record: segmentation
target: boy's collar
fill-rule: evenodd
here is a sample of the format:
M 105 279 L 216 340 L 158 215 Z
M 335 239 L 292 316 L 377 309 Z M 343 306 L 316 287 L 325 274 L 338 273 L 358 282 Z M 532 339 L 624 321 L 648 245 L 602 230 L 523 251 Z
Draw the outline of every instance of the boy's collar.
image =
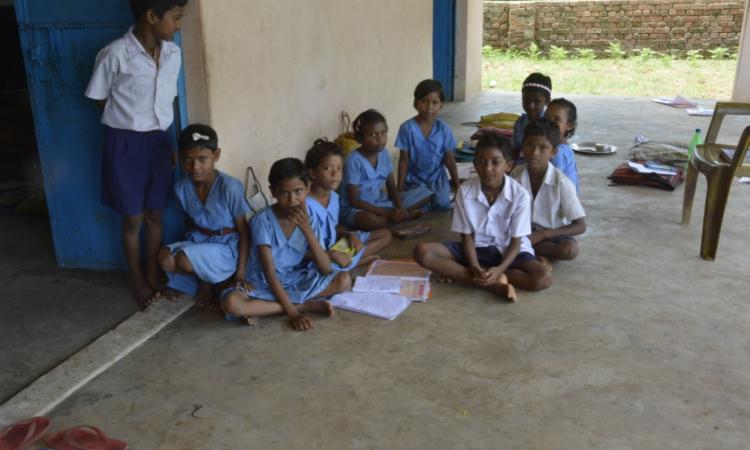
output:
M 477 178 L 478 182 L 476 183 L 475 194 L 476 199 L 482 203 L 490 207 L 494 204 L 496 204 L 499 198 L 503 198 L 509 202 L 512 200 L 510 194 L 510 189 L 508 186 L 510 182 L 510 178 L 507 174 L 503 174 L 504 179 L 502 188 L 501 189 L 493 204 L 489 204 L 488 200 L 484 194 L 482 187 L 481 179 Z
M 131 59 L 137 55 L 142 53 L 150 57 L 138 39 L 134 34 L 134 26 L 131 26 L 126 34 L 126 48 L 127 56 Z M 161 54 L 166 55 L 174 52 L 178 49 L 176 45 L 172 46 L 166 43 L 170 41 L 165 41 L 161 40 L 160 45 Z
M 555 185 L 555 179 L 553 165 L 548 161 L 542 181 L 543 184 L 551 185 Z M 529 168 L 527 163 L 525 172 L 530 182 L 530 173 Z

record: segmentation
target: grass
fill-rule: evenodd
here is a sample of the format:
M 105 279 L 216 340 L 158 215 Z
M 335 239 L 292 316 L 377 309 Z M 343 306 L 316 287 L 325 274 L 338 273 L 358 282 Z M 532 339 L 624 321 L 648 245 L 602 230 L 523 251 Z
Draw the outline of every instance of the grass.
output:
M 565 59 L 553 60 L 533 58 L 516 54 L 498 53 L 484 56 L 483 66 L 482 87 L 489 90 L 492 79 L 497 83 L 494 89 L 505 91 L 519 91 L 524 78 L 531 72 L 541 72 L 551 77 L 553 82 L 553 92 L 599 95 L 628 96 L 673 96 L 679 94 L 689 98 L 706 99 L 730 99 L 733 88 L 736 68 L 736 60 L 689 60 L 666 57 L 649 57 L 621 59 Z

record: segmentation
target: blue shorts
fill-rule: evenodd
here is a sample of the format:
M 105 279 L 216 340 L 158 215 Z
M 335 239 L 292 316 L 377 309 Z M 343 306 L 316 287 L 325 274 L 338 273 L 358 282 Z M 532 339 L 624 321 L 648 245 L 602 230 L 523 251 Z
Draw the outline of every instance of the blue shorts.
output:
M 502 255 L 497 247 L 492 246 L 488 247 L 477 247 L 476 251 L 479 264 L 484 267 L 495 267 L 501 264 L 502 260 Z M 441 243 L 447 248 L 458 263 L 464 266 L 470 265 L 463 252 L 461 242 L 455 241 L 445 241 Z M 508 269 L 516 268 L 522 263 L 528 261 L 536 260 L 535 255 L 527 252 L 520 252 L 509 266 Z
M 158 130 L 145 132 L 117 129 L 105 126 L 102 168 L 102 185 L 101 196 L 103 204 L 126 216 L 140 215 L 144 210 L 165 210 L 173 184 L 172 179 L 172 160 L 173 148 L 167 132 Z

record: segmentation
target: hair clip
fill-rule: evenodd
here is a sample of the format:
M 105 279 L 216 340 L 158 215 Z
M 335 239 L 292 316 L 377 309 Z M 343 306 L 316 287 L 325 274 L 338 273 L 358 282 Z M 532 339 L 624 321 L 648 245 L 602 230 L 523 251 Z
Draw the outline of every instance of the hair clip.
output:
M 542 84 L 538 83 L 525 83 L 522 88 L 531 87 L 539 88 L 544 90 L 546 91 L 550 94 L 552 93 L 550 88 Z
M 193 133 L 192 136 L 193 141 L 209 141 L 210 139 L 210 137 L 203 135 L 199 133 Z

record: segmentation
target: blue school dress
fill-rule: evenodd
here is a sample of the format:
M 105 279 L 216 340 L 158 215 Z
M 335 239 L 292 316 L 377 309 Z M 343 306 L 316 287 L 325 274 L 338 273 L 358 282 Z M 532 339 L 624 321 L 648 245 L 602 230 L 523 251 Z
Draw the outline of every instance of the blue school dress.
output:
M 325 207 L 315 199 L 308 195 L 307 199 L 308 209 L 322 246 L 326 249 L 330 249 L 337 241 L 337 233 L 336 228 L 339 222 L 340 206 L 339 195 L 335 192 L 331 192 L 328 205 L 329 206 Z M 364 245 L 362 249 L 352 257 L 351 264 L 346 267 L 342 267 L 333 261 L 332 264 L 334 271 L 348 271 L 354 268 L 358 265 L 366 247 L 370 234 L 369 232 L 356 232 L 357 236 Z
M 456 147 L 456 142 L 450 127 L 440 119 L 436 119 L 428 137 L 425 137 L 415 118 L 412 118 L 403 123 L 399 130 L 395 144 L 397 148 L 407 152 L 409 157 L 409 164 L 404 187 L 408 189 L 424 186 L 434 194 L 430 207 L 433 210 L 445 210 L 450 208 L 450 185 L 448 175 L 445 168 L 444 159 L 447 152 L 453 152 Z
M 305 258 L 308 248 L 307 240 L 298 226 L 287 239 L 271 206 L 257 213 L 251 220 L 251 231 L 252 245 L 247 270 L 247 278 L 253 286 L 253 290 L 247 294 L 250 298 L 272 301 L 277 301 L 267 281 L 261 264 L 259 246 L 270 246 L 272 252 L 276 275 L 288 295 L 290 302 L 300 304 L 319 295 L 322 291 L 326 289 L 337 273 L 333 272 L 327 275 L 323 275 L 314 264 L 310 264 Z M 312 217 L 313 213 L 308 204 L 308 214 Z M 317 227 L 313 225 L 314 230 L 318 236 Z
M 188 258 L 196 274 L 167 273 L 169 287 L 188 294 L 196 294 L 199 280 L 214 284 L 226 280 L 236 272 L 237 266 L 239 235 L 237 231 L 222 235 L 221 230 L 235 228 L 235 219 L 251 211 L 245 199 L 243 186 L 240 181 L 218 170 L 217 176 L 204 203 L 198 197 L 193 181 L 187 175 L 180 178 L 175 185 L 175 192 L 180 207 L 189 218 L 190 225 L 184 241 L 176 242 L 167 246 L 173 254 L 183 252 Z M 216 232 L 207 235 L 205 231 Z
M 351 206 L 349 200 L 348 185 L 357 185 L 359 189 L 360 199 L 377 207 L 384 208 L 395 208 L 394 204 L 388 197 L 386 183 L 393 171 L 389 153 L 385 148 L 378 153 L 377 165 L 373 166 L 357 149 L 350 154 L 345 161 L 343 182 L 340 188 L 341 200 L 340 220 L 347 226 L 353 226 L 356 214 L 361 211 Z M 405 208 L 409 208 L 433 194 L 430 190 L 422 186 L 400 193 L 402 203 Z
M 560 144 L 557 148 L 557 152 L 553 158 L 550 161 L 553 165 L 565 174 L 574 184 L 577 192 L 580 192 L 579 179 L 578 179 L 576 159 L 573 151 L 568 144 Z

